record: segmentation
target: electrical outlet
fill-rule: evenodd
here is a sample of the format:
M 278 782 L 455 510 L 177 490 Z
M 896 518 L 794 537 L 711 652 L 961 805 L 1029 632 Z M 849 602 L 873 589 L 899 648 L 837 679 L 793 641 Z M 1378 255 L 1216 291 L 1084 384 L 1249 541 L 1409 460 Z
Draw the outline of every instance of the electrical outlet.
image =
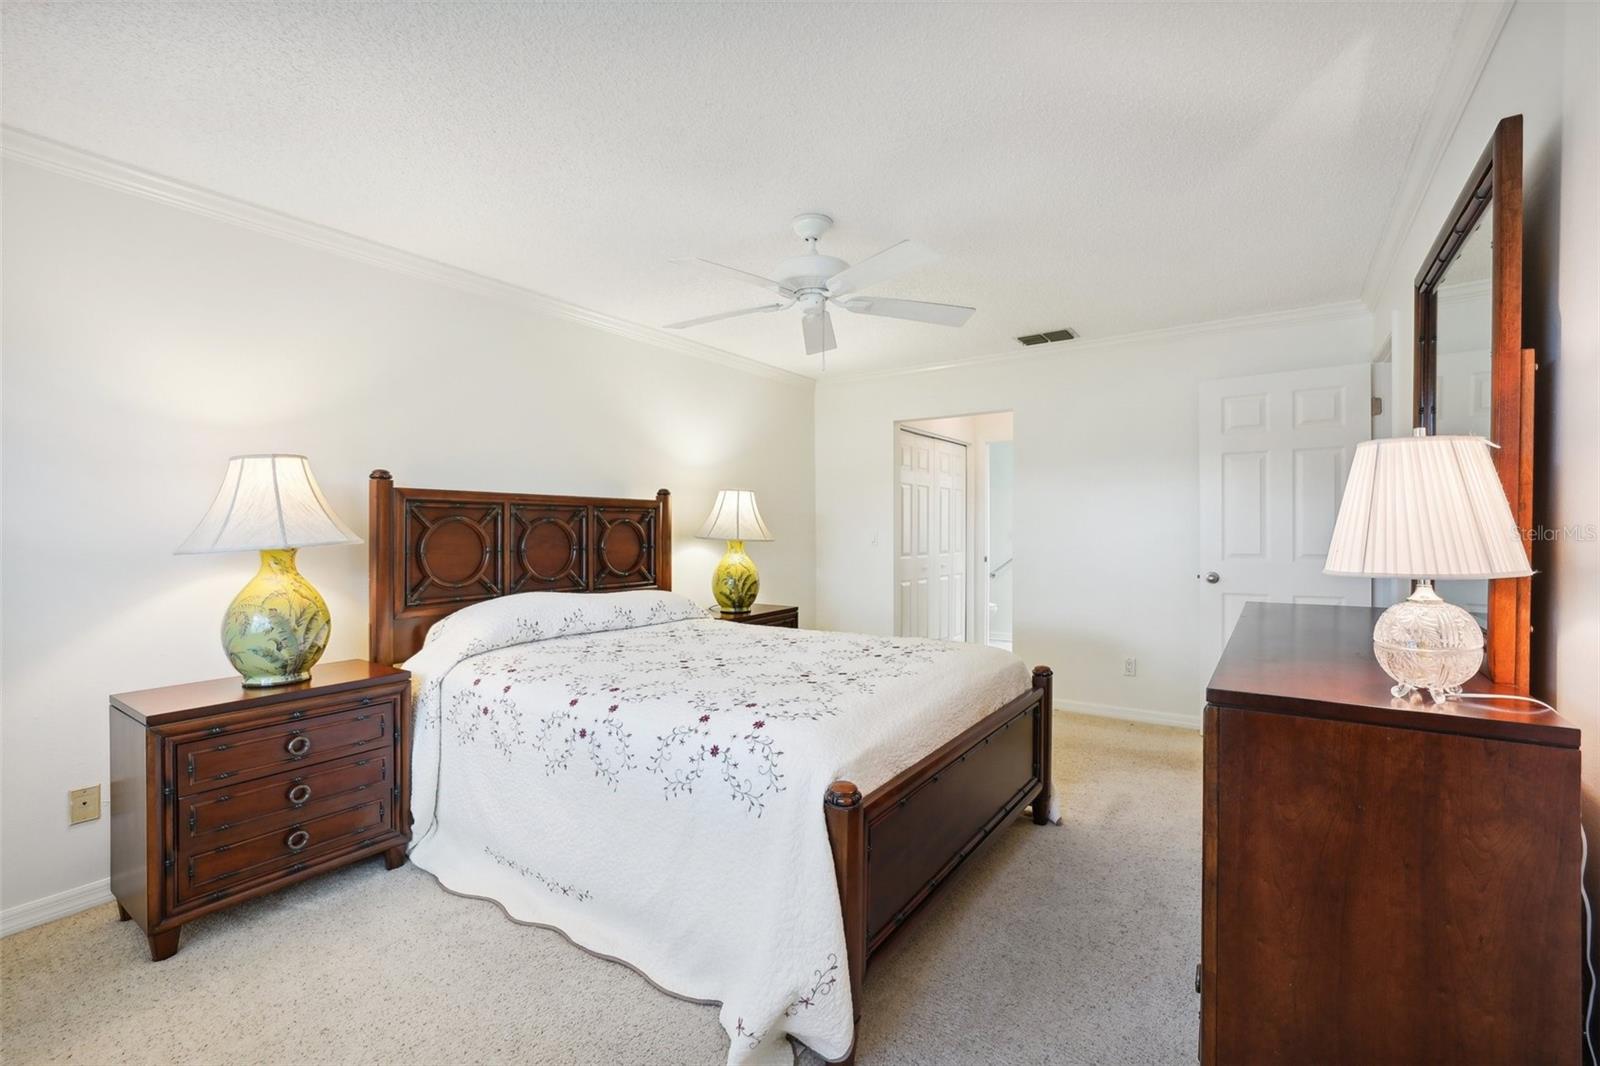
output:
M 1133 677 L 1137 676 L 1137 659 L 1134 657 L 1126 657 L 1123 662 L 1123 676 L 1128 677 Z
M 77 824 L 98 819 L 101 814 L 101 785 L 96 785 L 69 791 L 69 824 Z

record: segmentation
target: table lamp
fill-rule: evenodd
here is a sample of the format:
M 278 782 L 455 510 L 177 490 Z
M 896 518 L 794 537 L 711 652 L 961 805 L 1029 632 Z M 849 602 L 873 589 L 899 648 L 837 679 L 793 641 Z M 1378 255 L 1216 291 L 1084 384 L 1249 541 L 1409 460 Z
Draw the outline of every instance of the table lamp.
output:
M 697 535 L 702 538 L 727 540 L 727 550 L 713 575 L 713 591 L 716 601 L 726 614 L 747 614 L 756 601 L 759 588 L 759 577 L 755 564 L 744 551 L 744 540 L 769 541 L 773 539 L 759 512 L 754 491 L 748 490 L 721 490 L 710 513 Z
M 325 601 L 295 567 L 296 550 L 304 547 L 362 542 L 335 514 L 318 486 L 305 456 L 278 454 L 232 456 L 218 493 L 198 526 L 176 550 L 177 555 L 255 550 L 260 552 L 260 569 L 228 606 L 220 629 L 224 650 L 246 687 L 266 687 L 308 680 L 329 639 L 332 624 Z
M 1324 570 L 1328 575 L 1417 579 L 1417 586 L 1409 598 L 1386 609 L 1374 629 L 1374 651 L 1379 664 L 1396 683 L 1391 691 L 1399 699 L 1426 690 L 1436 704 L 1460 695 L 1462 684 L 1478 672 L 1483 658 L 1484 632 L 1469 612 L 1438 597 L 1431 584 L 1434 579 L 1494 579 L 1526 577 L 1531 574 L 1527 553 L 1492 461 L 1487 439 L 1461 436 L 1426 436 L 1420 429 L 1415 436 L 1368 441 L 1358 445 L 1342 498 Z

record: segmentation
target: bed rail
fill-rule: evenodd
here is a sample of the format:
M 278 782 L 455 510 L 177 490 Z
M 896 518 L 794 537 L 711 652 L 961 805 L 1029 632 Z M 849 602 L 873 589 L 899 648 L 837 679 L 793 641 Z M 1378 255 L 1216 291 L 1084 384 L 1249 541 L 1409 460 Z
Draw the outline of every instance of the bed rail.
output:
M 1049 820 L 1052 689 L 1052 669 L 1041 665 L 1033 669 L 1031 688 L 865 797 L 851 781 L 834 781 L 824 796 L 824 812 L 832 846 L 844 923 L 855 1017 L 859 1022 L 862 986 L 868 961 L 952 875 L 994 837 L 994 832 L 1031 803 L 1033 821 L 1041 826 Z M 853 1063 L 854 1047 L 844 1061 Z

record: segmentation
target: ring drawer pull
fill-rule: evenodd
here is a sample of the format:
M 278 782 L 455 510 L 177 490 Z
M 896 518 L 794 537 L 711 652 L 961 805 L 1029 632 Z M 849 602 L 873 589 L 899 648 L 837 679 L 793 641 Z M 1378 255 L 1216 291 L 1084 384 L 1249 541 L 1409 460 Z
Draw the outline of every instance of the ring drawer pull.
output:
M 311 749 L 311 741 L 310 737 L 302 734 L 292 737 L 286 745 L 286 751 L 293 756 L 303 756 Z
M 296 806 L 300 806 L 306 803 L 311 796 L 311 787 L 302 783 L 294 785 L 288 792 L 287 798 L 290 803 Z
M 289 834 L 286 840 L 286 845 L 291 852 L 299 852 L 305 849 L 310 843 L 310 834 L 302 828 Z

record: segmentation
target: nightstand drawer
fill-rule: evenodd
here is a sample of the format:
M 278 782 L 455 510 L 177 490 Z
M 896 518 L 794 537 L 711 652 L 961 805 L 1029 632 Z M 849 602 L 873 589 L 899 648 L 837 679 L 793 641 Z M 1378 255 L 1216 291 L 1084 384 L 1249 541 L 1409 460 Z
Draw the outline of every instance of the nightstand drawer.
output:
M 298 763 L 318 763 L 381 745 L 390 745 L 396 701 L 389 699 L 358 706 L 345 711 L 257 728 L 236 731 L 176 745 L 178 793 L 187 795 L 237 780 L 247 780 L 275 773 Z
M 280 828 L 241 841 L 181 858 L 176 897 L 181 903 L 270 874 L 297 863 L 303 863 L 338 849 L 356 846 L 390 828 L 392 805 L 385 799 L 373 799 L 361 805 Z
M 749 611 L 737 614 L 725 612 L 715 616 L 721 620 L 738 624 L 782 628 L 798 628 L 798 610 L 797 606 L 758 603 L 753 605 Z
M 179 849 L 184 852 L 206 850 L 257 835 L 269 830 L 346 807 L 360 800 L 362 792 L 369 791 L 376 796 L 390 784 L 390 754 L 384 750 L 308 767 L 232 788 L 225 787 L 197 793 L 182 802 L 179 812 Z
M 782 628 L 798 628 L 798 616 L 796 611 L 745 620 L 745 624 Z

